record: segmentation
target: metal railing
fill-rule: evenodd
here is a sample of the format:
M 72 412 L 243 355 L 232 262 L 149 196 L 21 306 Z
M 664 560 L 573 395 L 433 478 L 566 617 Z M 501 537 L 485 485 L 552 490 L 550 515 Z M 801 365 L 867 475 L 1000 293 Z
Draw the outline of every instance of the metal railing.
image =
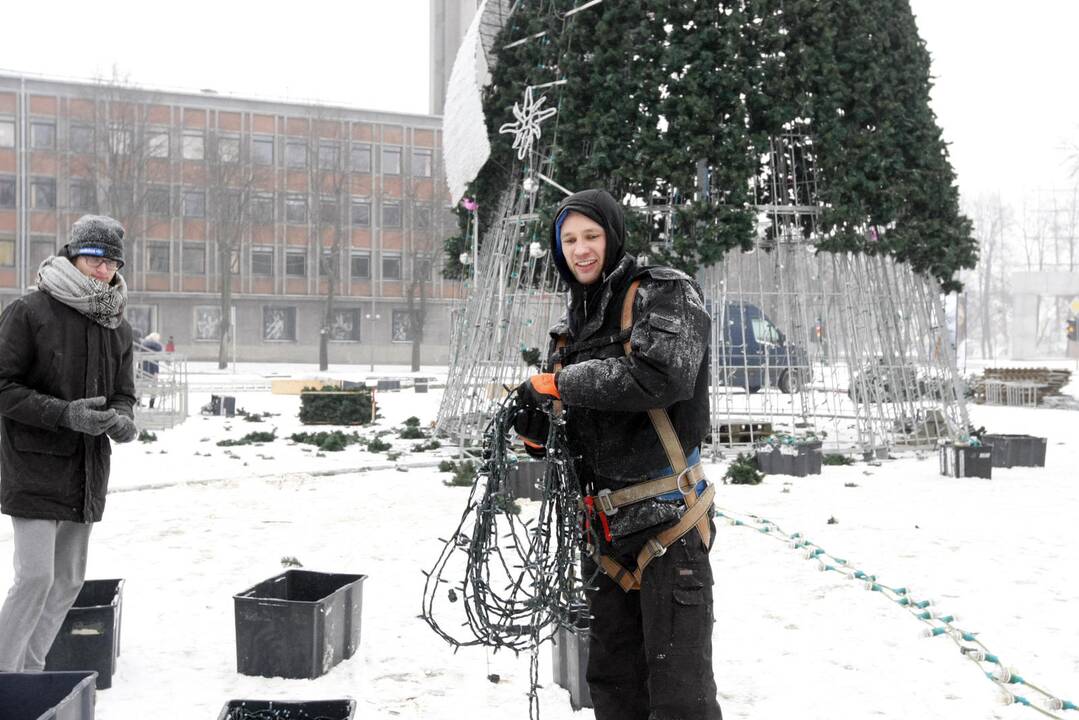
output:
M 170 352 L 141 350 L 136 347 L 134 354 L 134 370 L 137 402 L 135 408 L 136 423 L 139 428 L 149 430 L 170 428 L 183 422 L 188 414 L 188 396 L 189 388 L 186 355 Z

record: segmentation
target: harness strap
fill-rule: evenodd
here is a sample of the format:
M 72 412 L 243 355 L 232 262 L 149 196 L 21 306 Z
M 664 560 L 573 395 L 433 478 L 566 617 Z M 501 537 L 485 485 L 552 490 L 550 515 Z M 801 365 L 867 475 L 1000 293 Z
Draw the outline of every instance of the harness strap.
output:
M 639 590 L 645 568 L 656 558 L 662 556 L 669 546 L 695 528 L 706 549 L 710 546 L 711 530 L 707 514 L 715 495 L 715 485 L 708 485 L 699 496 L 696 490 L 697 483 L 705 476 L 699 463 L 689 467 L 681 444 L 665 409 L 658 408 L 647 411 L 674 474 L 627 487 L 621 490 L 588 498 L 590 506 L 600 505 L 601 518 L 623 506 L 669 492 L 676 489 L 683 493 L 686 511 L 676 524 L 649 539 L 637 555 L 635 570 L 630 571 L 612 557 L 599 555 L 598 551 L 593 554 L 593 559 L 601 570 L 625 591 Z M 622 333 L 631 332 L 633 317 L 633 305 L 640 282 L 639 278 L 631 283 L 623 301 L 621 316 Z M 622 346 L 627 357 L 631 354 L 631 341 L 628 334 Z M 683 490 L 683 476 L 689 478 L 689 492 Z
M 670 462 L 671 467 L 676 474 L 686 470 L 688 464 L 674 428 L 665 409 L 658 408 L 647 411 L 649 416 Z M 630 284 L 623 302 L 621 317 L 621 328 L 626 330 L 632 327 L 633 304 L 641 281 L 637 279 Z M 631 341 L 628 337 L 623 344 L 624 352 L 628 357 L 631 353 Z
M 698 462 L 681 473 L 672 474 L 646 481 L 635 483 L 617 491 L 600 493 L 592 497 L 595 505 L 609 515 L 614 513 L 619 508 L 678 490 L 687 498 L 690 490 L 706 477 L 702 467 Z M 583 500 L 578 506 L 584 508 Z
M 649 409 L 648 414 L 673 471 L 670 475 L 635 484 L 614 492 L 586 496 L 581 502 L 587 529 L 591 515 L 598 512 L 605 535 L 610 540 L 606 517 L 621 507 L 677 490 L 682 493 L 687 509 L 677 523 L 649 539 L 636 557 L 636 570 L 629 570 L 612 557 L 594 551 L 591 557 L 603 573 L 627 592 L 640 589 L 644 570 L 654 559 L 663 555 L 668 547 L 695 528 L 706 549 L 711 543 L 711 529 L 707 513 L 715 496 L 715 485 L 709 485 L 698 495 L 697 484 L 706 477 L 699 463 L 690 466 L 665 408 Z M 622 302 L 620 334 L 568 347 L 566 335 L 559 336 L 556 347 L 554 371 L 560 371 L 567 349 L 576 351 L 621 341 L 626 356 L 631 355 L 631 338 L 633 319 L 633 305 L 640 283 L 639 278 L 631 283 Z M 562 402 L 556 399 L 554 406 L 556 414 L 562 413 Z
M 593 554 L 593 560 L 604 574 L 617 584 L 626 592 L 640 589 L 645 568 L 656 558 L 664 555 L 668 547 L 688 533 L 696 526 L 699 532 L 701 521 L 707 526 L 707 512 L 714 498 L 715 486 L 710 484 L 698 498 L 695 490 L 687 497 L 687 510 L 677 524 L 661 532 L 647 542 L 637 555 L 635 570 L 630 571 L 610 556 Z M 702 540 L 707 542 L 702 534 Z

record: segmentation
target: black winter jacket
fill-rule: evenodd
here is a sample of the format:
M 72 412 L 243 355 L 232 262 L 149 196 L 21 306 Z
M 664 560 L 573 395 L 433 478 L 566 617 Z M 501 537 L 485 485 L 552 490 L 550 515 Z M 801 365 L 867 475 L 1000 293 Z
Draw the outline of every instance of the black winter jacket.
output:
M 555 263 L 572 291 L 567 316 L 551 330 L 548 371 L 557 363 L 564 365 L 556 381 L 565 409 L 567 440 L 593 475 L 623 481 L 641 480 L 671 465 L 646 411 L 657 407 L 666 409 L 686 454 L 698 447 L 708 432 L 710 422 L 708 388 L 710 323 L 699 287 L 688 275 L 669 268 L 641 268 L 623 250 L 623 220 L 621 208 L 606 192 L 591 190 L 570 196 L 558 209 L 552 236 Z M 586 287 L 577 282 L 566 265 L 558 239 L 559 219 L 567 209 L 584 213 L 604 227 L 607 241 L 603 281 Z M 642 280 L 634 302 L 630 355 L 624 353 L 620 328 L 622 302 L 632 281 Z M 569 345 L 561 351 L 555 350 L 559 335 L 567 335 Z
M 107 435 L 94 437 L 57 425 L 70 400 L 104 395 L 116 412 L 132 417 L 135 399 L 132 359 L 132 330 L 125 320 L 115 329 L 107 329 L 39 289 L 10 303 L 0 317 L 0 512 L 24 518 L 95 522 L 102 518 L 110 467 L 111 446 Z

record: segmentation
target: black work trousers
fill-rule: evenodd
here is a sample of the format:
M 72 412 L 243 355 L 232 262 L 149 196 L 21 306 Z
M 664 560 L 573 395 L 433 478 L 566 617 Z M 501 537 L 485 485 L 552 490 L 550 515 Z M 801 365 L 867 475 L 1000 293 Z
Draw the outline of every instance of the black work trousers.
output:
M 708 553 L 695 529 L 691 531 L 645 568 L 641 589 L 628 592 L 600 573 L 587 593 L 591 616 L 589 657 L 586 675 L 597 720 L 721 720 L 722 714 L 717 699 L 712 663 L 713 579 Z M 594 571 L 596 565 L 586 558 L 583 568 L 587 579 Z M 618 558 L 626 568 L 635 568 L 635 557 Z

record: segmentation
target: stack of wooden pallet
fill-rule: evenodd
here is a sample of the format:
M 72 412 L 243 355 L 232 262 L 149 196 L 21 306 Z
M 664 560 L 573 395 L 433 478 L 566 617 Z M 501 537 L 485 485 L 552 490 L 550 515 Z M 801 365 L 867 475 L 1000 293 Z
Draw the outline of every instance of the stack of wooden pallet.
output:
M 986 403 L 985 381 L 994 381 L 1011 384 L 1036 386 L 1037 390 L 1037 401 L 1039 405 L 1046 397 L 1059 396 L 1063 387 L 1069 383 L 1071 371 L 1064 369 L 1042 368 L 986 368 L 983 374 L 975 376 L 972 389 L 975 402 L 980 403 Z
M 736 445 L 753 444 L 761 441 L 772 435 L 772 424 L 768 422 L 760 422 L 747 419 L 745 420 L 733 420 L 720 423 L 718 427 L 718 443 L 724 445 Z

